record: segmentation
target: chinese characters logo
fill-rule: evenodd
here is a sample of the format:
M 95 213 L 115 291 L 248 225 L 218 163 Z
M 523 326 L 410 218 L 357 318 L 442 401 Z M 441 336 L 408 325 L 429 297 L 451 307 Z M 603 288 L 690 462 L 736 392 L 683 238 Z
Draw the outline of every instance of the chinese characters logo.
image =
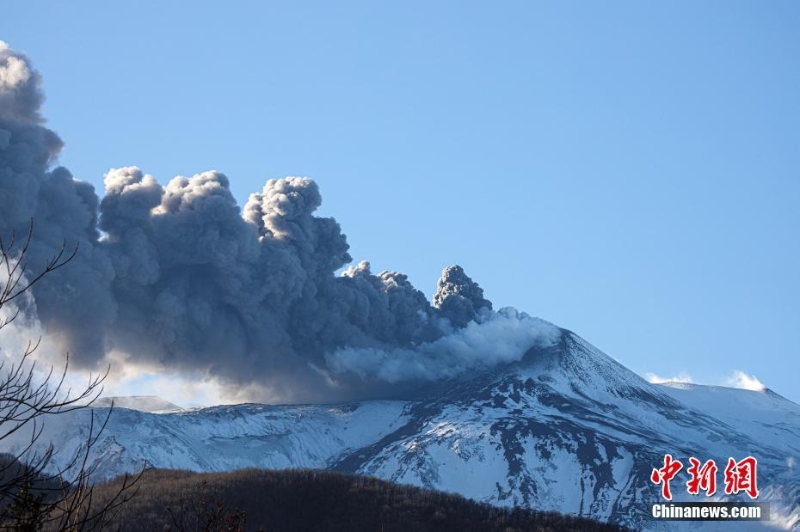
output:
M 759 493 L 757 486 L 757 460 L 751 455 L 737 462 L 733 457 L 729 458 L 724 471 L 724 493 L 730 495 L 744 492 L 752 499 L 757 498 Z M 690 477 L 686 484 L 688 493 L 697 495 L 702 491 L 708 496 L 714 495 L 717 490 L 717 475 L 718 469 L 714 460 L 708 460 L 704 463 L 694 457 L 689 458 L 690 465 L 686 470 Z M 653 470 L 650 478 L 653 483 L 661 486 L 662 497 L 667 500 L 672 500 L 672 494 L 670 482 L 685 467 L 679 460 L 674 460 L 671 454 L 665 454 L 663 467 Z

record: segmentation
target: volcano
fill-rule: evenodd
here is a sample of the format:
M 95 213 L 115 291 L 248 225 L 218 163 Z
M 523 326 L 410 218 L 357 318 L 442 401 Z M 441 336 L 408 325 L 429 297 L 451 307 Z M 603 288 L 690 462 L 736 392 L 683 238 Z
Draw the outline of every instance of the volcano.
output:
M 793 467 L 800 452 L 800 406 L 767 389 L 758 391 L 675 383 L 651 384 L 568 330 L 558 329 L 557 341 L 530 349 L 519 362 L 458 376 L 416 391 L 413 397 L 329 405 L 272 405 L 246 404 L 155 413 L 116 407 L 92 454 L 98 480 L 147 466 L 198 471 L 223 471 L 249 467 L 276 469 L 313 468 L 362 474 L 462 495 L 498 506 L 519 506 L 589 517 L 638 529 L 673 529 L 680 524 L 650 520 L 651 504 L 662 501 L 660 487 L 650 480 L 653 469 L 661 466 L 667 453 L 687 464 L 690 457 L 715 460 L 721 472 L 728 458 L 757 457 L 759 500 L 771 502 L 771 526 L 800 530 L 800 476 Z M 40 443 L 58 440 L 60 447 L 54 465 L 67 463 L 87 438 L 90 415 L 104 415 L 102 407 L 48 417 Z M 688 494 L 683 475 L 671 482 L 675 501 L 707 501 L 707 496 Z M 27 442 L 23 434 L 4 440 L 2 452 L 20 451 Z

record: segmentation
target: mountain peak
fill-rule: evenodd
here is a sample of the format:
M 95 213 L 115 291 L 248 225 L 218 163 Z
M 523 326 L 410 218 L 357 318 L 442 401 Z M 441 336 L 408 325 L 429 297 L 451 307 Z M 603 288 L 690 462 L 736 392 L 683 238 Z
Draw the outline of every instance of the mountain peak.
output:
M 138 396 L 112 396 L 100 398 L 94 402 L 92 406 L 99 408 L 107 408 L 113 406 L 116 408 L 123 408 L 142 412 L 153 413 L 178 412 L 185 409 L 160 397 L 152 395 L 140 395 Z

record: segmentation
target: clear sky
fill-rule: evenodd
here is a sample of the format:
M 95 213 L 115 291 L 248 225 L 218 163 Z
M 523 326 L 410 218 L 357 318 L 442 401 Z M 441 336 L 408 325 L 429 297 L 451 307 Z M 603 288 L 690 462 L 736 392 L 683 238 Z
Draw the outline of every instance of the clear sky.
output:
M 268 179 L 292 175 L 310 176 L 321 185 L 324 215 L 335 216 L 347 234 L 355 261 L 370 259 L 374 270 L 400 270 L 430 297 L 442 267 L 458 262 L 482 286 L 496 307 L 511 305 L 574 331 L 638 373 L 671 377 L 685 373 L 701 384 L 723 384 L 738 369 L 800 403 L 797 362 L 800 357 L 800 3 L 791 1 L 591 2 L 49 2 L 29 1 L 0 3 L 0 39 L 29 55 L 45 80 L 47 124 L 67 142 L 60 162 L 102 191 L 102 176 L 109 168 L 136 164 L 162 181 L 214 168 L 227 174 L 241 204 Z

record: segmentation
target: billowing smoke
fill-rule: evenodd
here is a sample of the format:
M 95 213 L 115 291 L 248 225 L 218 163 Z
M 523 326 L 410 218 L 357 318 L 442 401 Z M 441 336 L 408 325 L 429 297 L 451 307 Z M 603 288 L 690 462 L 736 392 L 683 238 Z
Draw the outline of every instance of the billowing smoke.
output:
M 459 328 L 465 327 L 471 322 L 475 320 L 479 312 L 483 309 L 492 310 L 492 303 L 483 297 L 483 291 L 477 283 L 473 282 L 459 265 L 446 267 L 437 283 L 437 291 L 433 299 L 435 306 L 439 309 L 440 313 L 448 318 L 453 325 Z
M 296 177 L 268 181 L 261 192 L 252 194 L 242 211 L 236 203 L 226 176 L 213 170 L 189 177 L 177 177 L 164 186 L 135 166 L 110 170 L 105 177 L 105 195 L 99 200 L 92 186 L 77 180 L 63 167 L 53 167 L 63 142 L 43 125 L 41 80 L 25 56 L 0 45 L 0 235 L 24 234 L 31 219 L 35 222 L 34 239 L 28 258 L 34 272 L 64 244 L 80 247 L 75 259 L 34 287 L 35 308 L 47 335 L 54 337 L 81 367 L 94 368 L 108 363 L 110 353 L 127 364 L 202 376 L 233 389 L 247 389 L 251 399 L 318 400 L 350 398 L 387 393 L 411 383 L 451 376 L 461 371 L 518 359 L 536 340 L 523 319 L 511 314 L 496 314 L 480 288 L 457 265 L 444 270 L 432 306 L 401 272 L 372 273 L 368 261 L 347 267 L 339 277 L 335 273 L 352 262 L 347 241 L 335 219 L 314 216 L 322 197 L 315 181 Z M 495 333 L 505 331 L 506 342 Z
M 70 246 L 79 246 L 80 251 L 68 268 L 43 278 L 35 294 L 40 318 L 50 334 L 62 338 L 77 362 L 88 366 L 103 357 L 103 343 L 98 341 L 103 332 L 113 325 L 115 306 L 111 285 L 115 275 L 109 255 L 100 242 L 97 227 L 98 199 L 91 185 L 74 179 L 66 169 L 59 167 L 49 171 L 64 144 L 56 134 L 43 126 L 39 109 L 43 99 L 40 76 L 32 70 L 26 57 L 9 49 L 5 43 L 0 42 L 0 235 L 7 239 L 14 233 L 19 238 L 25 236 L 32 218 L 36 225 L 35 237 L 28 251 L 29 271 L 40 271 L 48 259 L 57 253 L 66 240 Z

